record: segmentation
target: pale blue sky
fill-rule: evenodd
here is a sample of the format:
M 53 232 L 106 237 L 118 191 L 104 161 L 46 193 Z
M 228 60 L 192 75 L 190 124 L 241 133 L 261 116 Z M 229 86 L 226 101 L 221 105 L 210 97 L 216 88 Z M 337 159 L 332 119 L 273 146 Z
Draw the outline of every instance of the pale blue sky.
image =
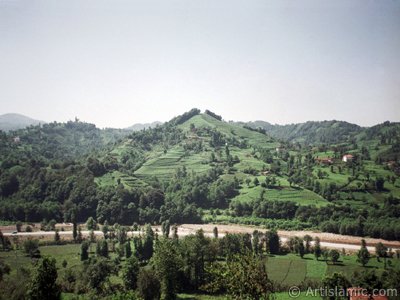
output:
M 164 121 L 191 108 L 210 109 L 220 114 L 227 120 L 263 120 L 279 124 L 314 120 L 339 119 L 365 125 L 372 125 L 386 120 L 400 121 L 400 1 L 332 1 L 328 0 L 254 1 L 182 0 L 178 1 L 88 0 L 45 1 L 27 0 L 0 0 L 0 113 L 16 112 L 47 121 L 57 120 L 64 121 L 77 117 L 102 127 L 125 127 L 137 122 Z

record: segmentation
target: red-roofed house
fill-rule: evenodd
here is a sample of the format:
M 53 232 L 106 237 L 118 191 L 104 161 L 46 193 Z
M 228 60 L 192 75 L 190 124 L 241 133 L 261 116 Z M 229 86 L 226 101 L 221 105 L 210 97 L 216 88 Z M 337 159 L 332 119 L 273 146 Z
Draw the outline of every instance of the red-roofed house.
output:
M 347 289 L 347 294 L 349 298 L 349 300 L 388 300 L 388 297 L 385 295 L 379 295 L 379 293 L 376 294 L 378 295 L 370 295 L 366 290 L 366 289 L 356 287 L 352 287 L 352 288 Z

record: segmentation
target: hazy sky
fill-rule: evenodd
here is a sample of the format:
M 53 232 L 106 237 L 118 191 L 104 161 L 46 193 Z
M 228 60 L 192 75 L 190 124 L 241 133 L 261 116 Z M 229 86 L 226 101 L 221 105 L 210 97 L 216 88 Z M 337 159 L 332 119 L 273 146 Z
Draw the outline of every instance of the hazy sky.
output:
M 188 0 L 173 1 L 93 0 L 38 1 L 34 0 L 0 0 L 0 113 L 16 112 L 46 121 L 66 121 L 75 117 L 105 127 L 125 127 L 138 122 L 165 121 L 193 107 L 212 110 L 229 120 L 253 120 L 260 119 L 274 123 L 289 123 L 310 120 L 341 119 L 364 125 L 370 125 L 387 120 L 400 121 L 400 1 L 356 1 L 318 0 L 314 1 Z

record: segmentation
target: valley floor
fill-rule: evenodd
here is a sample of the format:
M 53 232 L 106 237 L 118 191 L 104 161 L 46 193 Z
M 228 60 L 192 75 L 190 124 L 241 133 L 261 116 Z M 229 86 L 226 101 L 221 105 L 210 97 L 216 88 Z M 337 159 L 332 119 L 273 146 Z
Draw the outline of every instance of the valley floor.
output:
M 321 241 L 321 246 L 330 249 L 344 249 L 348 252 L 352 253 L 358 251 L 360 247 L 362 237 L 342 235 L 338 234 L 328 233 L 313 231 L 291 231 L 277 230 L 283 244 L 291 237 L 303 237 L 307 234 L 314 238 L 319 237 Z M 202 229 L 206 236 L 212 237 L 214 227 L 218 227 L 219 237 L 223 237 L 227 233 L 248 233 L 252 234 L 254 230 L 265 231 L 266 229 L 262 227 L 231 224 L 183 224 L 178 226 L 178 236 L 185 236 L 193 234 L 198 230 Z M 5 236 L 18 237 L 22 239 L 30 238 L 36 238 L 44 240 L 53 240 L 54 236 L 54 231 L 41 231 L 23 232 L 15 233 L 15 226 L 0 226 L 0 229 Z M 375 245 L 381 242 L 386 246 L 394 251 L 400 249 L 400 241 L 390 241 L 379 239 L 369 238 L 365 238 L 370 252 L 375 252 Z M 57 228 L 62 230 L 59 233 L 62 239 L 67 240 L 72 239 L 72 224 L 57 224 Z M 127 234 L 131 236 L 140 234 L 140 231 L 131 231 Z M 154 226 L 154 231 L 161 233 L 161 226 Z M 103 236 L 103 231 L 94 231 L 96 236 Z M 81 234 L 88 236 L 90 232 L 84 229 Z M 41 224 L 35 224 L 35 228 L 39 228 Z

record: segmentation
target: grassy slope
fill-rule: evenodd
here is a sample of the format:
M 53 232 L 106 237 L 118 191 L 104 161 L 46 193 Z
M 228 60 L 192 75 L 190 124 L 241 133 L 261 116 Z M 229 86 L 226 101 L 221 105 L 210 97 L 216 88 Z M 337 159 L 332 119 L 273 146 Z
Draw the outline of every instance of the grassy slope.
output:
M 299 285 L 303 280 L 307 279 L 319 281 L 326 275 L 332 274 L 335 272 L 344 274 L 350 278 L 355 271 L 360 272 L 364 272 L 367 270 L 375 270 L 379 273 L 384 272 L 384 265 L 383 260 L 379 263 L 375 258 L 371 258 L 366 268 L 362 267 L 359 263 L 356 262 L 357 257 L 353 255 L 349 256 L 341 256 L 339 262 L 335 265 L 330 262 L 328 264 L 324 261 L 321 260 L 317 261 L 312 254 L 305 255 L 304 259 L 294 254 L 290 254 L 286 255 L 282 255 L 269 257 L 267 261 L 267 271 L 271 279 L 279 283 L 286 285 Z M 400 261 L 397 259 L 391 259 L 393 266 L 400 266 Z

